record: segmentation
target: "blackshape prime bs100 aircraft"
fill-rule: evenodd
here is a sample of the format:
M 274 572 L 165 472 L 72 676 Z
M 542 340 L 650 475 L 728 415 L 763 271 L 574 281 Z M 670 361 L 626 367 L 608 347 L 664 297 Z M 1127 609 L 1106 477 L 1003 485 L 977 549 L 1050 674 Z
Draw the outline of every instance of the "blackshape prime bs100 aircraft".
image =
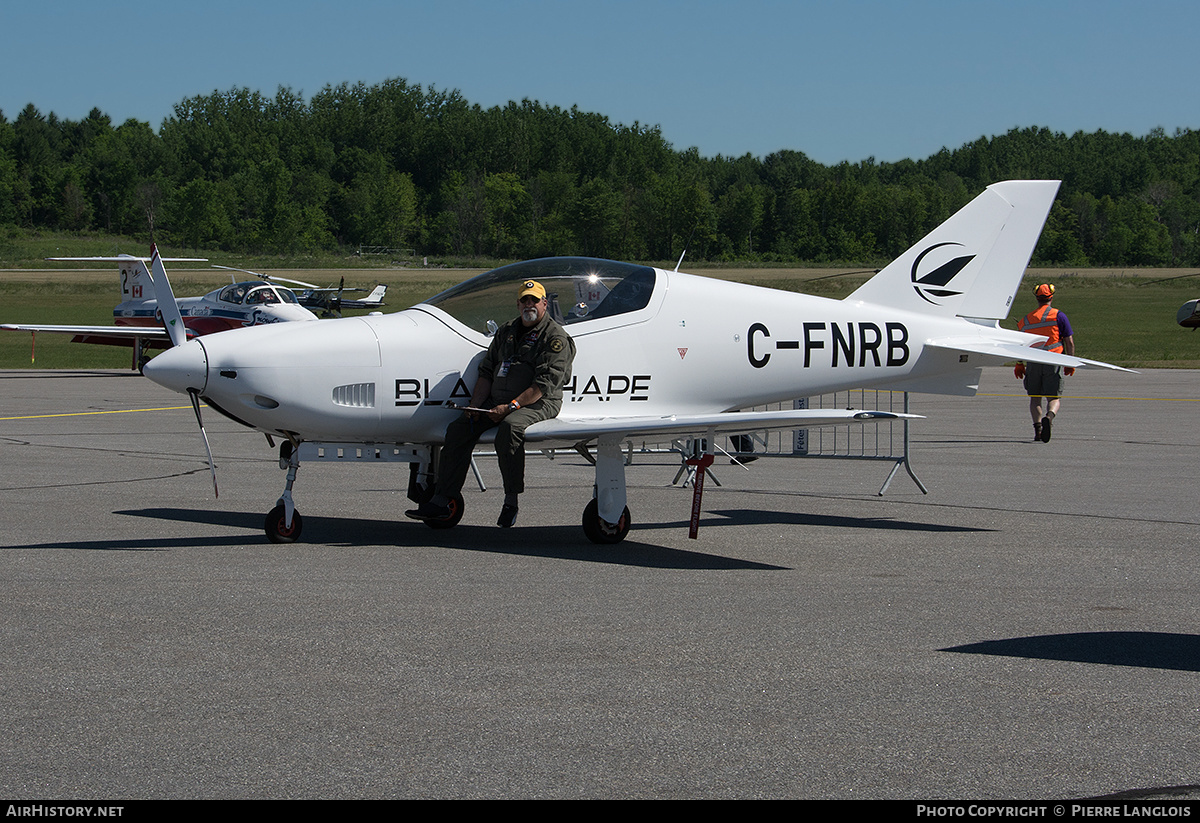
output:
M 617 543 L 630 529 L 621 443 L 632 438 L 704 438 L 711 458 L 713 435 L 894 419 L 905 415 L 855 410 L 738 411 L 765 404 L 863 386 L 967 396 L 977 392 L 982 366 L 1014 360 L 1069 366 L 1114 366 L 1033 348 L 1045 338 L 1001 328 L 1058 188 L 1058 181 L 1011 181 L 994 184 L 843 301 L 726 282 L 638 265 L 586 258 L 552 258 L 508 265 L 471 279 L 407 310 L 387 315 L 258 327 L 183 342 L 146 365 L 147 378 L 192 397 L 199 420 L 199 399 L 244 425 L 281 439 L 280 466 L 288 470 L 285 490 L 266 520 L 266 534 L 275 543 L 296 540 L 303 526 L 291 496 L 299 461 L 333 454 L 411 463 L 407 495 L 416 502 L 429 495 L 446 426 L 470 395 L 491 328 L 514 315 L 518 281 L 536 279 L 554 296 L 550 310 L 574 337 L 578 351 L 559 417 L 530 426 L 526 441 L 535 448 L 574 447 L 595 456 L 595 495 L 583 510 L 584 532 L 596 543 Z M 451 527 L 463 513 L 461 496 L 449 521 L 429 525 Z M 155 281 L 169 289 L 161 264 L 155 263 Z
M 0 330 L 71 334 L 74 342 L 104 345 L 133 347 L 132 368 L 136 369 L 145 361 L 144 348 L 168 348 L 172 342 L 163 322 L 148 266 L 150 259 L 124 254 L 112 257 L 46 258 L 54 262 L 109 262 L 117 264 L 122 300 L 113 308 L 114 326 L 56 325 L 12 323 L 0 325 Z M 189 337 L 256 325 L 294 321 L 317 320 L 316 314 L 301 305 L 292 290 L 259 280 L 232 283 L 200 297 L 178 298 L 179 320 L 186 328 Z M 207 262 L 202 258 L 169 258 L 164 262 Z

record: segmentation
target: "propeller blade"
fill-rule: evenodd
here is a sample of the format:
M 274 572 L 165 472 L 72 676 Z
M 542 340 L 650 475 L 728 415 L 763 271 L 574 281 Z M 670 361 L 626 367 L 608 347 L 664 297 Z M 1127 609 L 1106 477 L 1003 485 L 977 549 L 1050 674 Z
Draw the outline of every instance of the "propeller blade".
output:
M 152 247 L 151 267 L 149 271 L 159 313 L 173 346 L 179 346 L 186 342 L 186 328 L 155 243 Z
M 275 283 L 275 282 L 292 284 L 311 289 L 316 289 L 320 287 L 306 282 L 257 272 L 249 270 L 232 267 L 217 265 L 213 264 L 212 268 L 220 269 L 248 274 L 262 281 Z
M 214 496 L 219 498 L 219 494 L 215 471 L 215 467 L 209 442 L 202 420 L 198 390 L 194 389 L 189 389 L 188 391 L 201 433 L 205 447 L 212 477 L 214 489 Z

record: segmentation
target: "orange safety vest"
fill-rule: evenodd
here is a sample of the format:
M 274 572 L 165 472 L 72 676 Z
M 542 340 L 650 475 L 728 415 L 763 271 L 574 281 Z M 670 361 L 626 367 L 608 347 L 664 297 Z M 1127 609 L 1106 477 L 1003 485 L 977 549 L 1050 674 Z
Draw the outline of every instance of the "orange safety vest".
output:
M 1059 311 L 1047 304 L 1026 315 L 1018 323 L 1018 329 L 1027 333 L 1041 335 L 1047 338 L 1046 342 L 1034 344 L 1030 347 L 1059 353 L 1063 353 L 1063 344 L 1060 338 L 1057 320 Z

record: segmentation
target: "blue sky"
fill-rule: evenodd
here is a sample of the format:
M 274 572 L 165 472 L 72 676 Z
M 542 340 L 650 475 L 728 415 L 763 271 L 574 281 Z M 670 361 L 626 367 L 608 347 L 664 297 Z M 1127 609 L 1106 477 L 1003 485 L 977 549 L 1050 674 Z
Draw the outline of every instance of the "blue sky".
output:
M 402 78 L 426 88 L 458 89 L 468 101 L 489 107 L 524 98 L 604 114 L 614 123 L 656 125 L 676 150 L 697 147 L 703 156 L 765 155 L 784 148 L 799 151 L 820 162 L 917 159 L 1016 127 L 1041 126 L 1067 133 L 1101 130 L 1144 135 L 1152 129 L 1200 128 L 1200 97 L 1196 38 L 1200 30 L 1200 4 L 1191 0 L 950 2 L 946 0 L 812 2 L 769 0 L 612 0 L 412 1 L 198 0 L 189 3 L 0 0 L 0 109 L 11 122 L 29 102 L 44 113 L 78 121 L 96 106 L 118 123 L 133 117 L 158 128 L 182 99 L 243 86 L 272 97 L 281 85 L 308 98 L 328 85 Z

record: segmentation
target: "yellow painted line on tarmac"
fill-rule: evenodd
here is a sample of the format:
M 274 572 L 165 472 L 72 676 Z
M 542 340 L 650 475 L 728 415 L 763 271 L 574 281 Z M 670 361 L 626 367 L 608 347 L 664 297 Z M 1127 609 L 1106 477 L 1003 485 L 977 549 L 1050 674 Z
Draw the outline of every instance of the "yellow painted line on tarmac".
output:
M 44 414 L 23 416 L 7 417 L 0 417 L 0 421 L 36 419 L 62 417 L 97 415 L 108 414 L 117 414 L 171 410 L 190 409 L 190 406 L 178 406 L 176 407 L 167 407 L 143 409 L 108 410 L 82 412 L 62 413 Z
M 1158 401 L 1169 402 L 1200 402 L 1200 398 L 1134 397 L 1093 396 L 1062 394 L 1059 399 L 1066 400 L 1112 400 L 1146 402 Z M 1030 395 L 1023 393 L 1014 393 L 1010 394 L 1000 393 L 977 393 L 977 397 L 1003 397 L 1026 398 Z

